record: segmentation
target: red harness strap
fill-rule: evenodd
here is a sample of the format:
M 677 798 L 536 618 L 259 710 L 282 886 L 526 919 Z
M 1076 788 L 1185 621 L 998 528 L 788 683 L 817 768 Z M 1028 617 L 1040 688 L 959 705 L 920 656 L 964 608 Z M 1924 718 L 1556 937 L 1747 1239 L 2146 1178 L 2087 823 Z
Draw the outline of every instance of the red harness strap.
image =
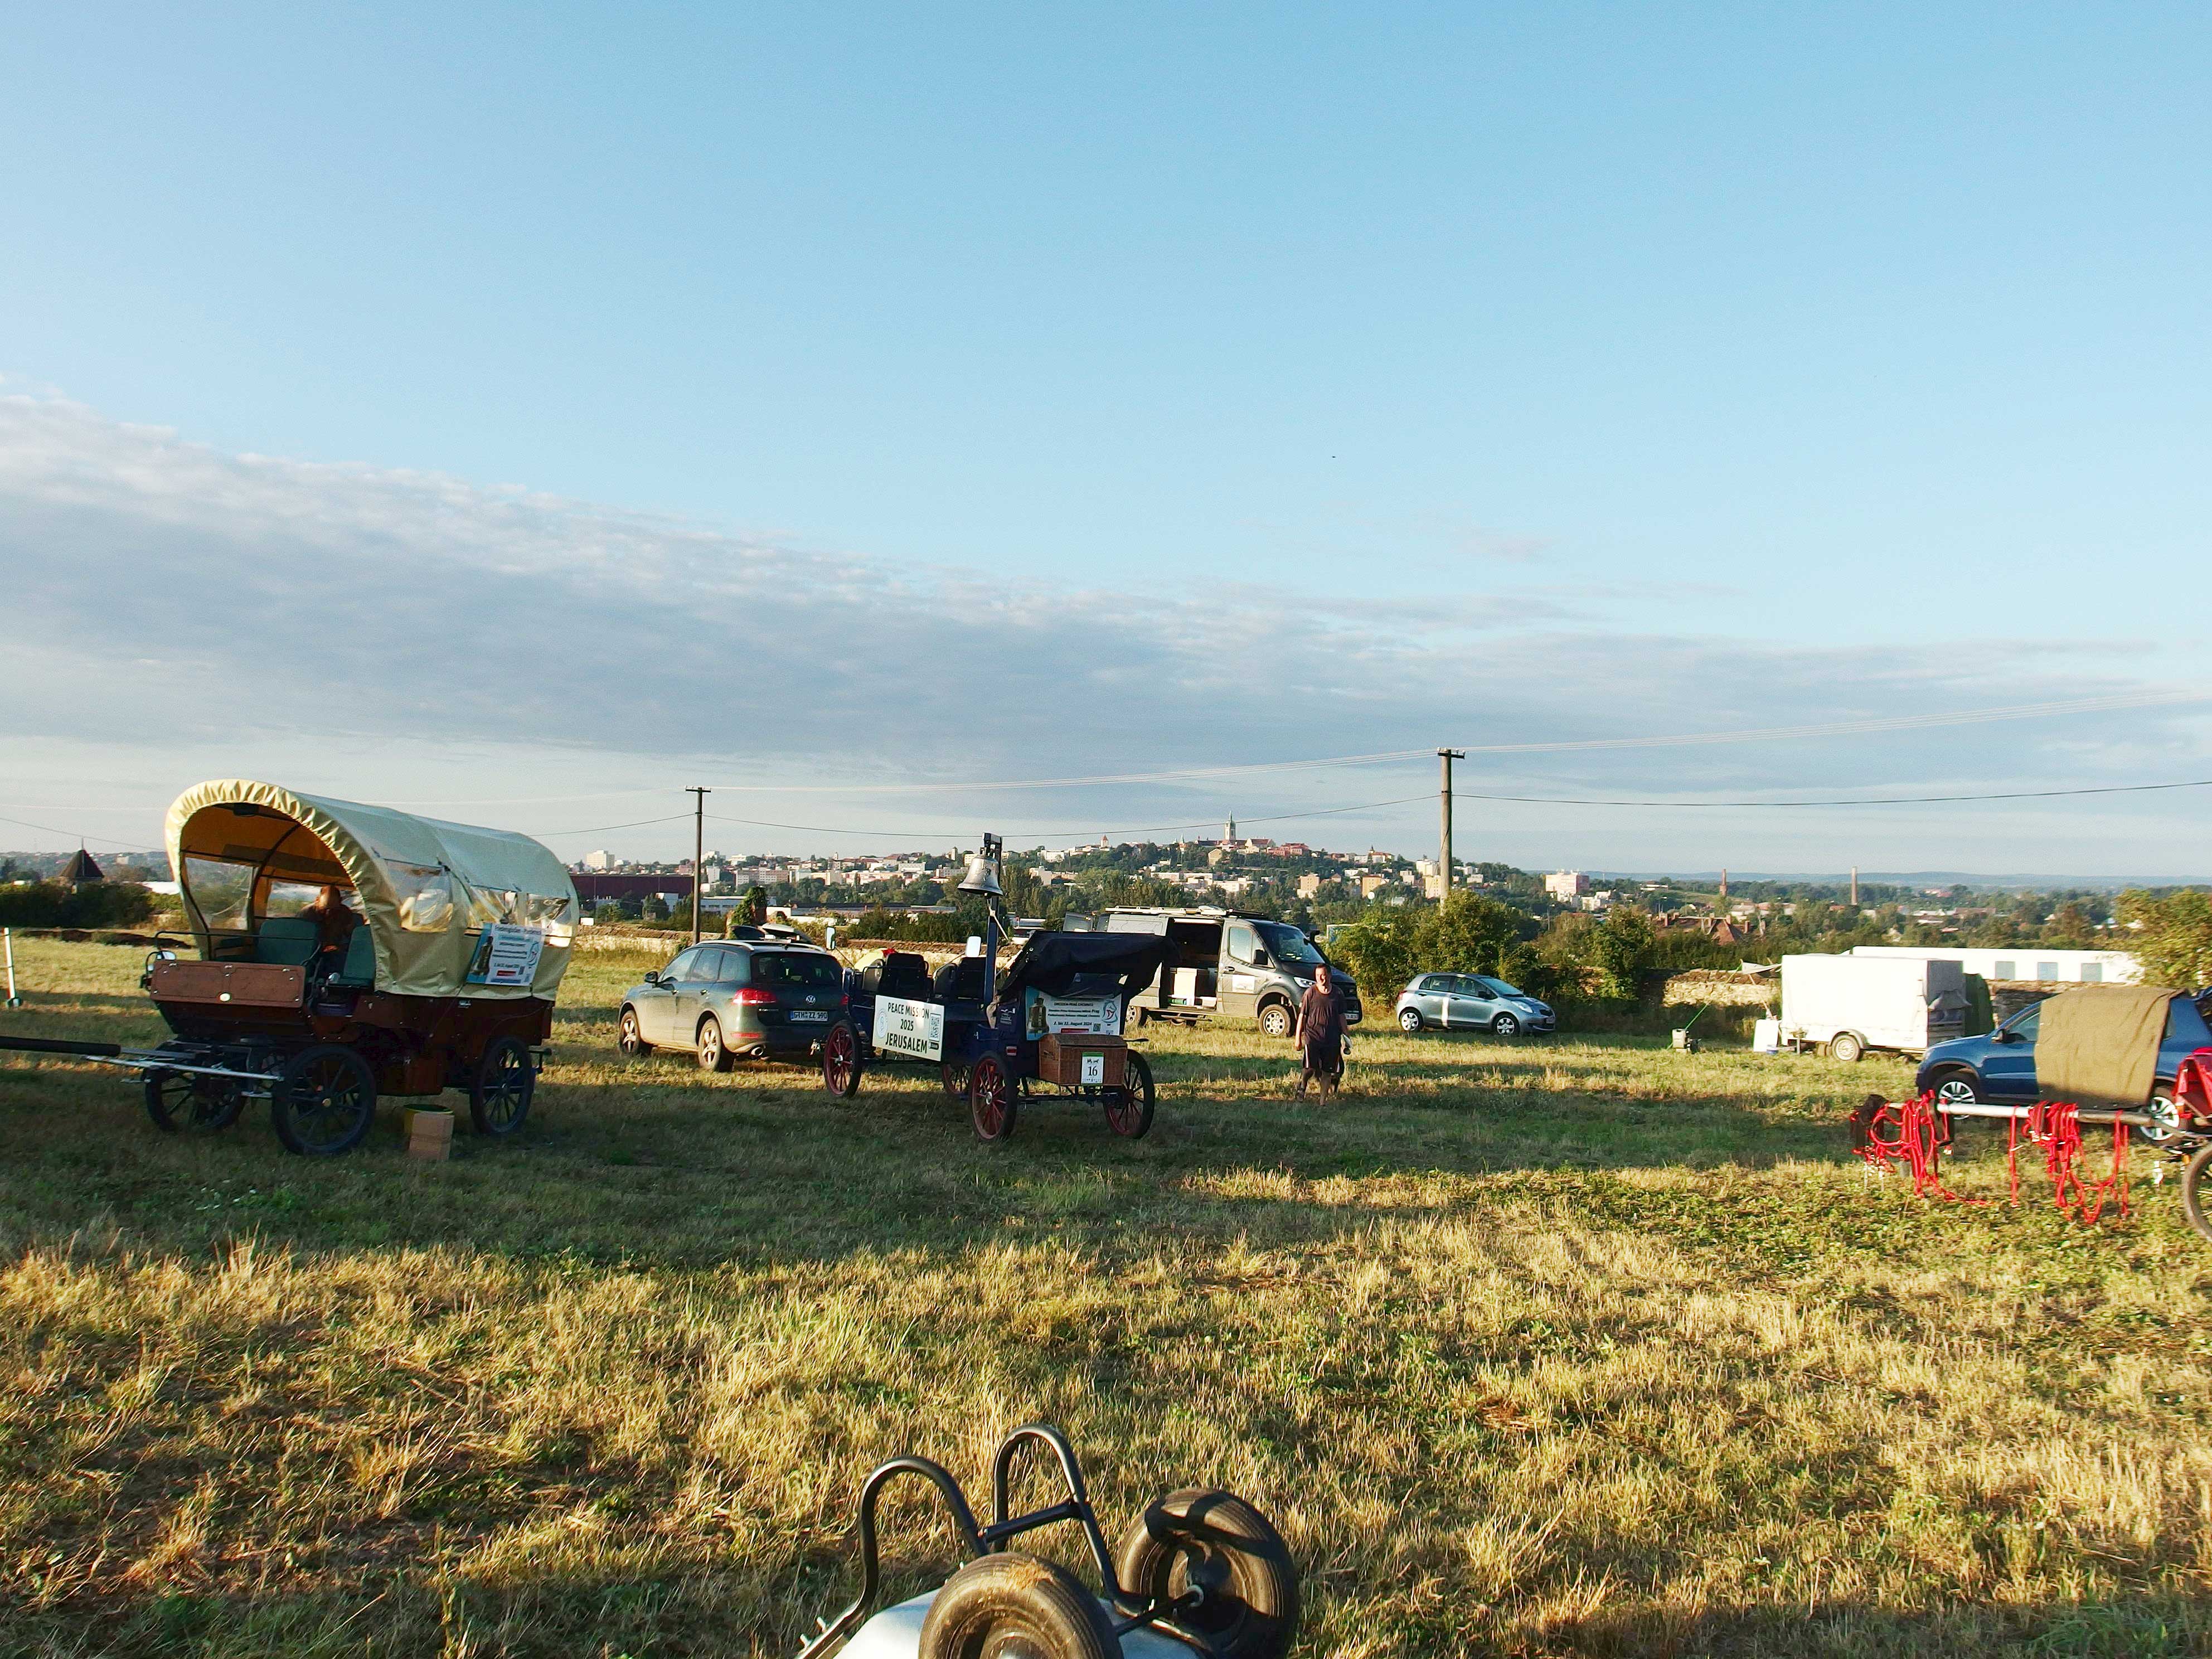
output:
M 1932 1093 L 1899 1103 L 1883 1103 L 1863 1119 L 1864 1142 L 1855 1149 L 1870 1167 L 1885 1171 L 1900 1164 L 1910 1173 L 1916 1195 L 1977 1205 L 1988 1200 L 1969 1198 L 1949 1190 L 1940 1179 L 1940 1164 L 1944 1139 L 1942 1116 L 1933 1109 Z
M 2018 1152 L 2022 1144 L 2043 1146 L 2046 1172 L 2054 1186 L 2054 1206 L 2085 1225 L 2095 1224 L 2107 1200 L 2117 1199 L 2118 1212 L 2124 1218 L 2130 1212 L 2124 1163 L 2130 1126 L 2120 1121 L 2113 1124 L 2113 1159 L 2111 1171 L 2103 1181 L 2092 1184 L 2082 1182 L 2076 1166 L 2082 1146 L 2078 1106 L 2069 1103 L 2038 1102 L 2027 1118 L 2011 1120 L 2008 1158 L 2013 1202 L 2019 1198 Z

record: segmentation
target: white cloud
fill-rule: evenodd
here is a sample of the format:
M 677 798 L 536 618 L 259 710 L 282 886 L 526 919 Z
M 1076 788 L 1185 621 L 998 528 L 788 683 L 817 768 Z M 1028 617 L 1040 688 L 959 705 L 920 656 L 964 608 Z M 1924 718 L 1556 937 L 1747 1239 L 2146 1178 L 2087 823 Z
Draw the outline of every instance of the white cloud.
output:
M 1611 599 L 1568 584 L 1481 586 L 1420 602 L 1316 597 L 1256 586 L 1166 592 L 999 586 L 968 574 L 717 532 L 678 520 L 422 473 L 224 454 L 160 428 L 118 424 L 60 398 L 0 397 L 0 560 L 14 643 L 0 697 L 13 747 L 0 803 L 58 799 L 99 745 L 129 740 L 145 754 L 313 756 L 339 777 L 358 757 L 362 794 L 412 798 L 475 774 L 507 781 L 483 796 L 617 787 L 668 768 L 804 782 L 1054 775 L 1473 744 L 1756 726 L 2033 700 L 2063 664 L 2068 694 L 2131 688 L 2123 653 L 2020 651 L 1970 641 L 1942 653 L 1626 631 L 1606 626 Z M 2069 781 L 2136 781 L 2142 768 L 2203 764 L 2192 723 L 2142 713 L 2094 726 L 1902 733 L 1802 749 L 1593 753 L 1470 765 L 1470 775 L 1537 793 L 2047 780 L 2046 755 Z M 1426 780 L 1328 773 L 1224 787 L 1093 790 L 1071 799 L 1022 798 L 1024 818 L 1132 826 L 1280 801 L 1298 806 L 1419 792 Z M 1648 833 L 1615 817 L 1606 823 L 1607 863 L 1665 863 L 1705 832 L 1672 823 Z M 559 757 L 553 781 L 532 791 L 523 756 Z M 1492 563 L 1526 564 L 1535 544 L 1487 548 Z M 1426 836 L 1422 814 L 1393 817 L 1406 845 Z M 2125 750 L 2100 748 L 2096 732 L 2127 733 Z M 191 780 L 151 776 L 139 794 Z M 1923 863 L 1967 862 L 1932 848 Z

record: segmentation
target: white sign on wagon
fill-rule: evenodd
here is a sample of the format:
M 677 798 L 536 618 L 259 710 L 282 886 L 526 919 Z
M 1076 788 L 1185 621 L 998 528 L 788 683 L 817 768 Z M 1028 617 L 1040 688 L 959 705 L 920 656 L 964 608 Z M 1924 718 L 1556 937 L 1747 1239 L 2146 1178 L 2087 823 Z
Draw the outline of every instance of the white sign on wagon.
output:
M 884 1052 L 923 1059 L 942 1059 L 944 1007 L 939 1004 L 878 996 L 875 1000 L 873 1045 Z
M 539 927 L 495 922 L 483 927 L 465 976 L 466 982 L 483 985 L 528 987 L 533 984 L 544 943 L 544 931 Z
M 1038 1038 L 1047 1034 L 1113 1036 L 1121 1034 L 1121 1004 L 1118 996 L 1055 997 L 1030 988 L 1024 990 L 1025 1024 L 1029 1036 Z

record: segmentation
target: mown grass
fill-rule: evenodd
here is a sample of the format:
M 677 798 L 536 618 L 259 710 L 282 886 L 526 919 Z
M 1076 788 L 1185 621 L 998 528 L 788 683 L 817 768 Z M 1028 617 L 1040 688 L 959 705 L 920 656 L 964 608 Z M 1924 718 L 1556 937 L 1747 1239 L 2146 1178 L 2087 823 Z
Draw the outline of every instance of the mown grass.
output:
M 2138 1184 L 2136 1216 L 2090 1233 L 2037 1207 L 1923 1206 L 1844 1158 L 1839 1111 L 1869 1087 L 1901 1088 L 1904 1067 L 1672 1052 L 1657 1042 L 1361 1036 L 1348 1096 L 1330 1110 L 1291 1103 L 1289 1053 L 1252 1035 L 1165 1033 L 1150 1045 L 1164 1094 L 1153 1135 L 1130 1145 L 1073 1105 L 1037 1104 L 1007 1146 L 980 1148 L 928 1073 L 882 1069 L 848 1103 L 793 1067 L 707 1077 L 677 1058 L 614 1055 L 611 1000 L 646 963 L 596 957 L 572 973 L 532 1125 L 517 1143 L 461 1143 L 450 1164 L 408 1163 L 392 1124 L 344 1160 L 289 1158 L 258 1115 L 216 1139 L 161 1137 L 112 1073 L 0 1055 L 0 1653 L 785 1655 L 850 1591 L 849 1503 L 869 1465 L 911 1449 L 976 1482 L 998 1435 L 1034 1417 L 1061 1422 L 1085 1456 L 1110 1530 L 1159 1487 L 1218 1482 L 1252 1496 L 1291 1539 L 1310 1594 L 1301 1654 L 2188 1654 L 2212 1645 L 2212 1257 L 2179 1223 L 2172 1188 Z M 131 951 L 34 943 L 21 953 L 30 1000 L 0 1030 L 154 1037 Z M 950 1560 L 948 1537 L 919 1506 L 901 1508 L 889 1534 L 908 1587 Z M 2002 1188 L 2001 1143 L 1972 1142 L 1957 1184 L 1980 1196 Z

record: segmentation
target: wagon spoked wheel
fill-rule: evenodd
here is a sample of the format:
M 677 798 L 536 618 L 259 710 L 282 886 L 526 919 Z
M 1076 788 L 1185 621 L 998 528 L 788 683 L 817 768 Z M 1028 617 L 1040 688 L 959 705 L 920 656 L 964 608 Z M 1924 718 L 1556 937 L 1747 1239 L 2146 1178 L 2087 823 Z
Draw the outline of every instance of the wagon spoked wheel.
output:
M 527 1117 L 533 1097 L 538 1069 L 528 1045 L 514 1036 L 499 1036 L 488 1045 L 477 1067 L 471 1091 L 471 1119 L 477 1133 L 501 1137 L 520 1130 Z
M 158 1069 L 148 1072 L 144 1084 L 146 1110 L 155 1125 L 166 1133 L 216 1133 L 234 1125 L 242 1110 L 245 1097 L 238 1084 L 172 1071 Z
M 965 1097 L 969 1091 L 969 1068 L 965 1061 L 947 1058 L 941 1062 L 940 1073 L 943 1088 L 948 1096 L 957 1098 Z
M 840 1021 L 826 1033 L 823 1045 L 823 1084 L 826 1091 L 836 1097 L 847 1099 L 856 1093 L 860 1083 L 862 1066 L 860 1042 L 854 1027 L 848 1021 Z
M 1127 1054 L 1127 1085 L 1101 1091 L 1108 1125 L 1118 1135 L 1133 1139 L 1144 1137 L 1152 1125 L 1156 1097 L 1155 1085 L 1148 1062 L 1143 1055 L 1133 1052 Z
M 2191 1226 L 2209 1240 L 2212 1240 L 2212 1214 L 2208 1214 L 2207 1184 L 2212 1184 L 2212 1142 L 2208 1142 L 2195 1152 L 2185 1167 L 2181 1182 L 2181 1197 L 2184 1213 Z
M 1006 1139 L 1013 1132 L 1017 1114 L 1017 1098 L 1012 1080 L 1002 1060 L 995 1054 L 981 1056 L 974 1065 L 969 1074 L 969 1097 L 974 1132 L 980 1141 L 994 1142 Z
M 1218 1659 L 1278 1659 L 1288 1651 L 1298 1622 L 1299 1590 L 1297 1570 L 1286 1545 L 1273 1526 L 1250 1505 L 1226 1492 L 1188 1489 L 1170 1493 L 1150 1504 L 1123 1537 L 1116 1571 L 1121 1584 L 1133 1595 L 1169 1602 L 1197 1593 L 1197 1602 L 1178 1614 L 1178 1621 L 1207 1641 L 1206 1651 Z
M 281 1142 L 292 1152 L 309 1156 L 335 1156 L 353 1148 L 365 1136 L 374 1120 L 377 1095 L 374 1073 L 357 1052 L 343 1046 L 325 1043 L 304 1049 L 288 1060 L 271 1093 L 271 1121 Z

